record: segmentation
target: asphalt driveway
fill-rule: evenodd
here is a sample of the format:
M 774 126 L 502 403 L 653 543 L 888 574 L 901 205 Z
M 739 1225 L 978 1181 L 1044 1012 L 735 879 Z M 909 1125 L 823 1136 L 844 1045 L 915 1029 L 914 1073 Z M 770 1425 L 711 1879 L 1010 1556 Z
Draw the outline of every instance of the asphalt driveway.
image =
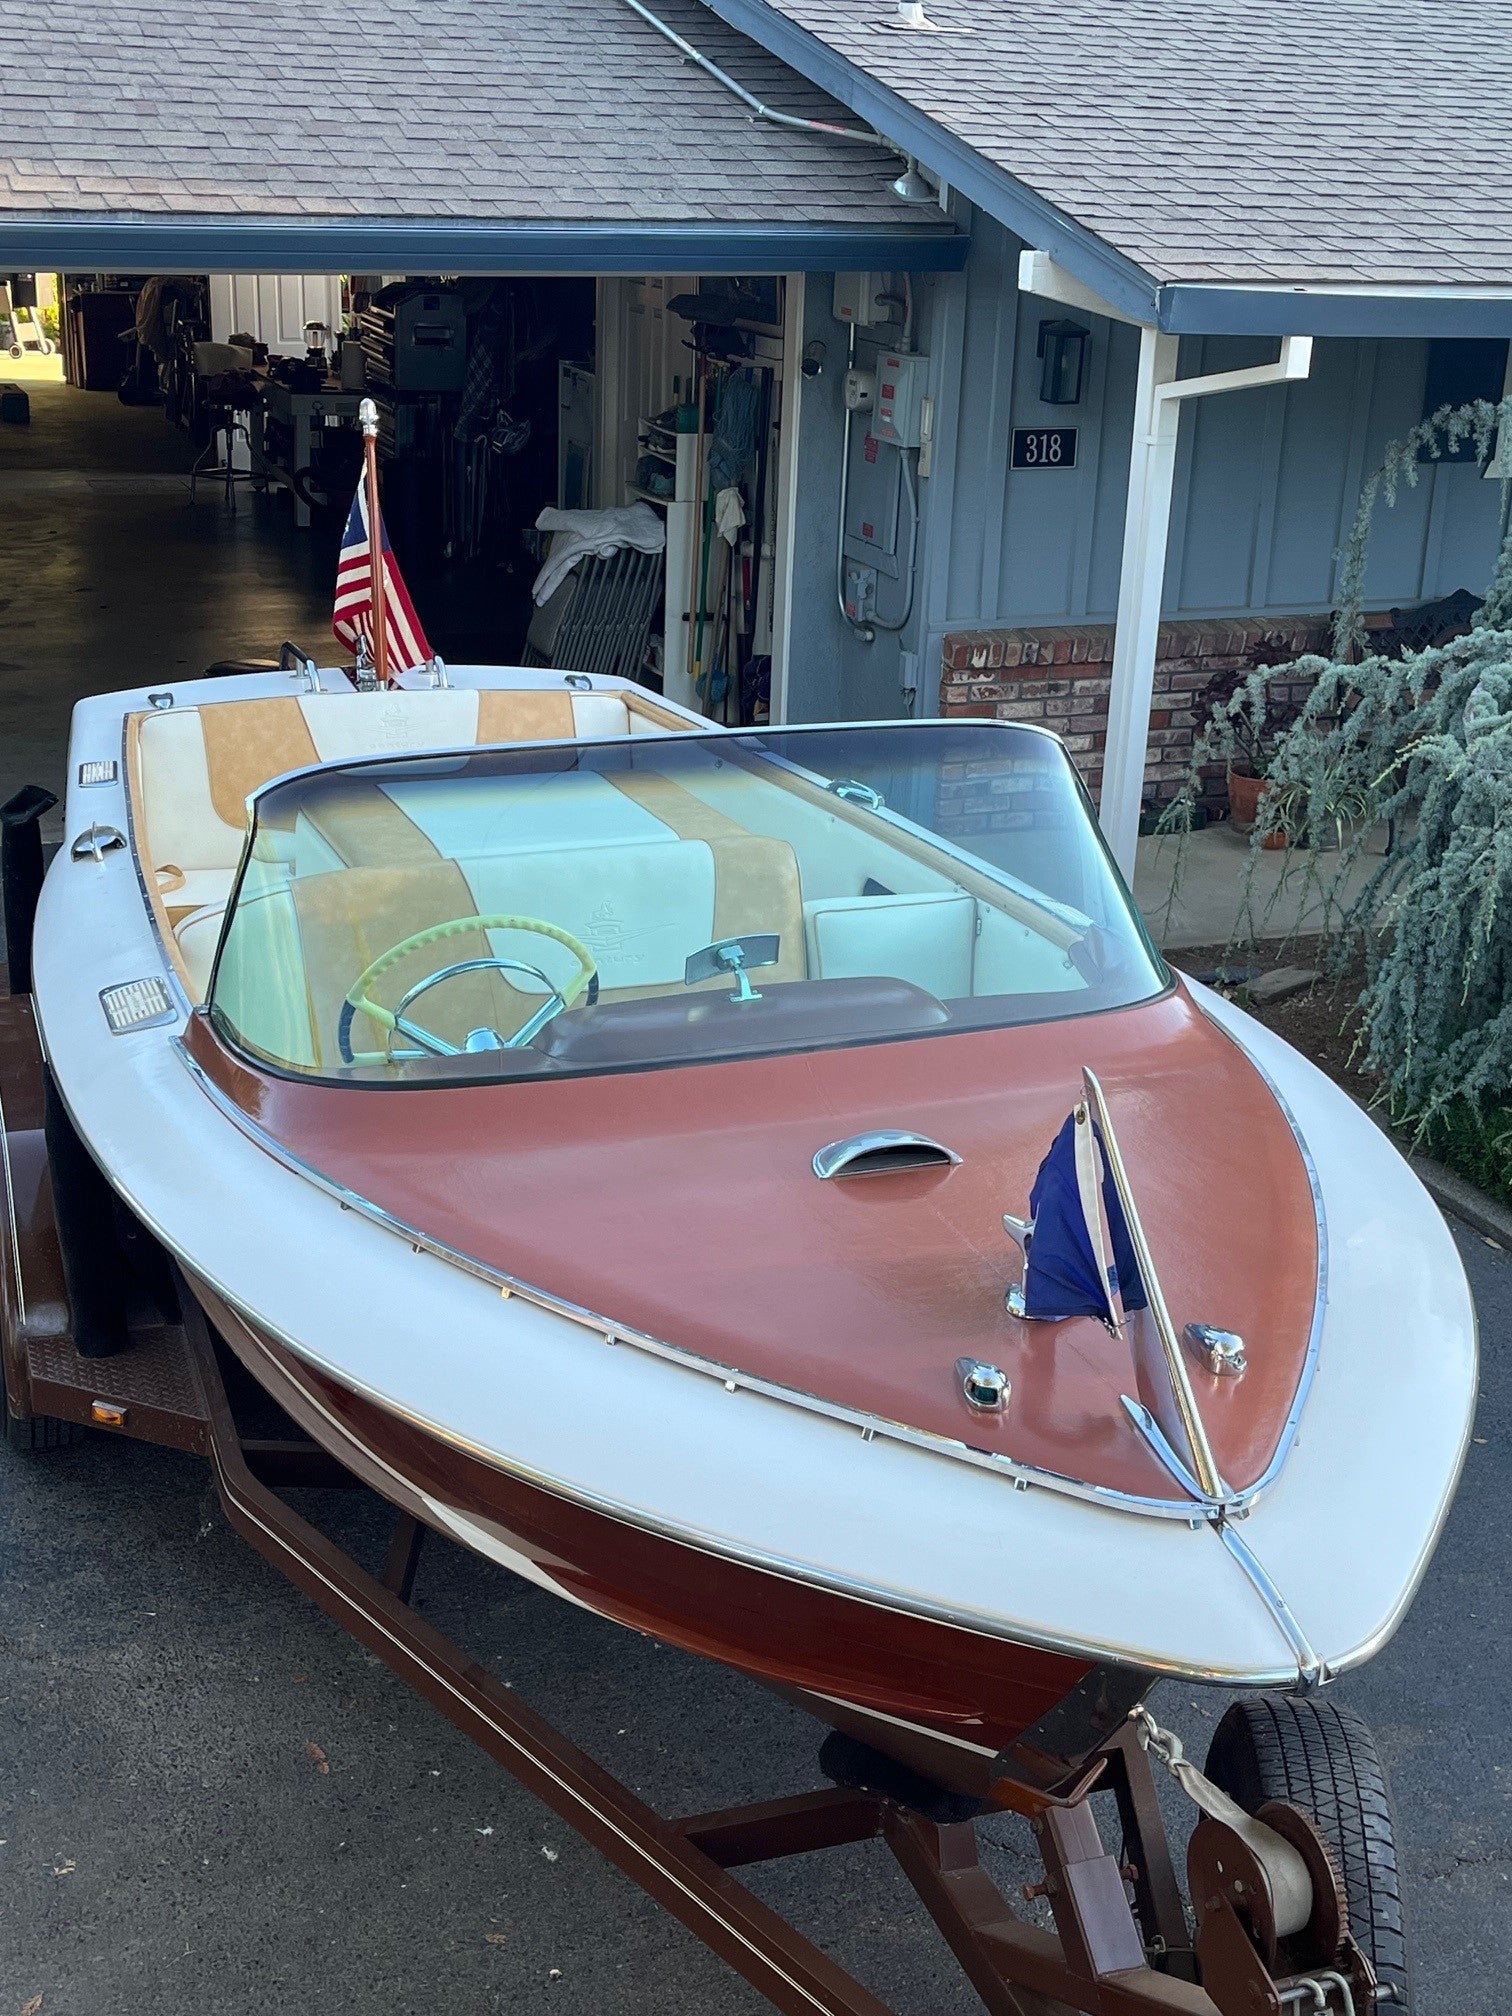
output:
M 134 2009 L 160 2016 L 470 2016 L 544 2008 L 574 2016 L 718 2016 L 768 2007 L 229 1533 L 199 1462 L 99 1437 L 55 1456 L 24 1458 L 0 1446 L 0 2016 L 117 2016 Z M 1420 2016 L 1505 2016 L 1512 1969 L 1512 1634 L 1506 1598 L 1512 1546 L 1512 1256 L 1465 1232 L 1459 1239 L 1480 1306 L 1485 1365 L 1477 1439 L 1443 1546 L 1406 1626 L 1374 1664 L 1337 1689 L 1373 1723 L 1394 1776 L 1418 1960 Z M 709 1807 L 816 1785 L 816 1726 L 733 1676 L 586 1616 L 433 1541 L 417 1587 L 422 1607 L 665 1812 Z M 758 1887 L 901 2011 L 953 2016 L 977 2005 L 883 1852 L 861 1847 L 764 1871 Z M 1166 1687 L 1155 1705 L 1200 1757 L 1224 1697 Z M 386 1528 L 368 1500 L 310 1500 L 322 1522 L 378 1560 Z M 1011 1895 L 1031 1873 L 1016 1822 L 989 1821 L 987 1859 Z

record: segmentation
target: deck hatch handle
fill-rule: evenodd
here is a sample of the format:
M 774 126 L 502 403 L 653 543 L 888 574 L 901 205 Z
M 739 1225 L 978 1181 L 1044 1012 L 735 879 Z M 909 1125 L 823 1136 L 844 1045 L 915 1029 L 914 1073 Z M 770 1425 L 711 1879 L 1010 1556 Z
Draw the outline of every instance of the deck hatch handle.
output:
M 961 1159 L 957 1153 L 932 1138 L 908 1130 L 884 1129 L 870 1131 L 830 1143 L 813 1155 L 813 1169 L 820 1180 L 892 1173 L 956 1165 Z

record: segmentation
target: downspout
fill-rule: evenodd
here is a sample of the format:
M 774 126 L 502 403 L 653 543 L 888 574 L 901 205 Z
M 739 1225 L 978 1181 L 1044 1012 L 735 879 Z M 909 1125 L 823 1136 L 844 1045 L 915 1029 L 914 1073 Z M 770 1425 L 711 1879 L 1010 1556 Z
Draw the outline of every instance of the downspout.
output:
M 904 152 L 871 128 L 854 128 L 784 113 L 768 106 L 703 54 L 639 0 L 624 0 L 632 11 L 673 45 L 685 58 L 741 100 L 758 120 L 791 129 L 805 131 L 874 145 L 896 155 Z

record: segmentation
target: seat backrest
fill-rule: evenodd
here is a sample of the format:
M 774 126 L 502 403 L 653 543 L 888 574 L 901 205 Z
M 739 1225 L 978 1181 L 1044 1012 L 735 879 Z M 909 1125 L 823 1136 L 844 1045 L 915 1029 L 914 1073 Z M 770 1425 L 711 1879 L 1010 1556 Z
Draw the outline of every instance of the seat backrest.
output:
M 785 843 L 760 839 L 707 841 L 666 838 L 600 848 L 588 846 L 332 871 L 299 877 L 290 889 L 256 897 L 245 938 L 239 922 L 229 936 L 218 999 L 243 1037 L 273 1056 L 334 1067 L 342 999 L 366 967 L 405 938 L 443 921 L 479 916 L 523 916 L 551 923 L 585 942 L 597 965 L 602 999 L 683 989 L 686 958 L 721 937 L 776 932 L 780 941 L 779 964 L 763 971 L 765 980 L 801 979 L 808 971 L 797 861 Z M 571 951 L 550 937 L 526 929 L 471 929 L 409 954 L 374 984 L 374 998 L 391 1009 L 415 982 L 445 966 L 490 957 L 518 960 L 564 986 L 577 969 Z M 545 998 L 543 981 L 526 974 L 466 973 L 435 987 L 416 1019 L 447 1041 L 458 1043 L 476 1026 L 511 1034 Z M 377 1030 L 368 1022 L 358 1027 L 358 1047 L 377 1047 Z
M 614 693 L 446 689 L 434 691 L 276 696 L 146 713 L 136 718 L 144 856 L 154 866 L 172 863 L 188 872 L 235 865 L 239 858 L 249 797 L 272 779 L 295 769 L 367 756 L 517 742 L 623 737 L 633 731 L 658 732 L 662 725 Z
M 926 893 L 822 898 L 804 904 L 810 970 L 815 978 L 886 976 L 906 981 L 944 1001 L 972 995 L 977 921 L 977 901 L 963 891 Z

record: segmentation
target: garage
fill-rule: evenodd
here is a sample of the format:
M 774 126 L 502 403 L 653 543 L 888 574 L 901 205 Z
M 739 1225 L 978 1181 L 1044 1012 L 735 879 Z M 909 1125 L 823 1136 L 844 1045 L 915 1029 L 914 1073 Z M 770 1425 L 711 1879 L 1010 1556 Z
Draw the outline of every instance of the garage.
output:
M 404 9 L 369 0 L 357 20 L 362 57 L 346 79 L 300 48 L 291 15 L 166 21 L 161 11 L 124 9 L 107 76 L 78 69 L 80 20 L 16 44 L 10 153 L 0 168 L 0 270 L 12 275 L 17 336 L 52 330 L 47 347 L 0 345 L 8 418 L 0 428 L 0 495 L 9 527 L 0 561 L 0 793 L 61 777 L 69 712 L 83 693 L 277 658 L 286 643 L 331 663 L 334 566 L 359 467 L 358 404 L 377 404 L 384 522 L 433 655 L 444 662 L 521 662 L 626 674 L 727 723 L 783 717 L 793 629 L 829 587 L 793 564 L 806 478 L 836 482 L 829 444 L 822 473 L 805 464 L 803 393 L 827 361 L 805 325 L 806 301 L 831 312 L 836 273 L 865 272 L 873 293 L 907 294 L 910 273 L 959 267 L 966 248 L 931 187 L 830 100 L 703 10 L 682 4 L 654 17 L 619 0 L 493 18 L 460 7 L 416 63 Z

